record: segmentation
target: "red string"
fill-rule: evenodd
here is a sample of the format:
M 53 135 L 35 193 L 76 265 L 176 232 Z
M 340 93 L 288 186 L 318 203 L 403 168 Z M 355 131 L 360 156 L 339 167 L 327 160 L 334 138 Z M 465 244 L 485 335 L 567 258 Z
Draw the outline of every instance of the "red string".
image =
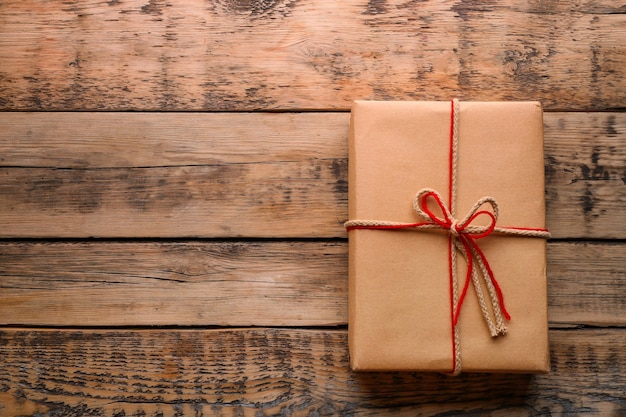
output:
M 452 323 L 454 328 L 458 323 L 460 313 L 462 305 L 467 293 L 469 286 L 473 265 L 473 260 L 471 254 L 469 245 L 468 240 L 465 236 L 460 236 L 460 240 L 468 254 L 467 261 L 468 262 L 465 280 L 462 292 L 455 310 Z M 452 271 L 452 265 L 453 264 L 449 263 L 450 271 Z
M 452 251 L 455 250 L 453 243 L 453 237 L 448 235 L 449 280 L 450 290 L 450 302 L 451 324 L 451 333 L 452 355 L 453 360 L 451 373 L 454 373 L 457 367 L 457 363 L 455 335 L 456 318 L 454 304 L 454 272 L 452 269 Z M 453 197 L 454 149 L 454 109 L 455 111 L 454 100 L 451 100 L 450 122 L 449 137 L 449 175 L 448 200 L 451 213 L 454 215 Z
M 447 213 L 443 205 L 443 203 L 437 194 L 430 192 L 423 194 L 421 201 L 421 208 L 435 223 L 444 228 L 449 229 L 452 224 L 452 222 Z M 429 197 L 434 198 L 443 214 L 444 220 L 439 219 L 429 208 L 427 202 Z
M 544 228 L 538 228 L 520 227 L 506 226 L 504 227 L 499 227 L 502 229 L 522 230 L 530 231 L 547 232 L 548 232 L 548 229 Z
M 454 110 L 455 112 L 454 100 L 451 100 L 450 124 L 449 135 L 449 173 L 448 200 L 451 213 L 454 214 L 453 188 L 454 154 L 454 122 Z
M 486 215 L 490 218 L 490 222 L 488 228 L 484 232 L 471 234 L 471 239 L 478 239 L 486 237 L 490 235 L 494 231 L 496 224 L 496 219 L 494 214 L 488 211 L 481 210 L 483 211 L 478 211 L 471 216 L 466 222 L 462 224 L 457 226 L 457 231 L 460 232 L 464 231 L 471 222 L 481 215 Z
M 454 298 L 454 278 L 451 266 L 452 262 L 453 241 L 451 235 L 448 238 L 448 254 L 449 276 L 450 310 L 451 335 L 452 349 L 452 369 L 449 373 L 453 373 L 457 366 L 456 365 L 457 361 L 455 345 L 455 325 Z
M 512 319 L 505 307 L 504 302 L 503 294 L 498 282 L 495 278 L 494 274 L 490 267 L 489 263 L 487 261 L 486 257 L 483 252 L 478 245 L 474 241 L 470 240 L 469 242 L 476 251 L 480 257 L 484 264 L 488 273 L 490 279 L 495 288 L 499 303 L 503 313 L 507 320 Z
M 417 228 L 425 226 L 429 226 L 433 224 L 430 222 L 421 222 L 419 223 L 408 223 L 404 224 L 384 225 L 357 225 L 345 227 L 347 231 L 358 229 L 377 229 L 382 230 L 389 229 L 387 230 Z
M 400 229 L 418 228 L 426 226 L 432 226 L 434 222 L 421 222 L 419 223 L 412 223 L 389 225 L 355 225 L 347 226 L 345 230 L 349 231 L 359 229 Z M 533 228 L 511 227 L 499 227 L 499 229 L 524 230 L 542 232 L 548 232 L 548 229 L 542 228 Z M 487 236 L 491 233 L 498 233 L 494 226 L 489 226 L 491 231 L 478 234 L 473 234 L 474 239 L 482 238 Z M 487 211 L 482 211 L 475 214 L 488 214 L 492 216 L 494 215 Z M 459 226 L 457 228 L 457 232 L 461 232 L 465 229 Z M 448 229 L 450 227 L 441 226 Z M 468 226 L 469 222 L 467 222 Z

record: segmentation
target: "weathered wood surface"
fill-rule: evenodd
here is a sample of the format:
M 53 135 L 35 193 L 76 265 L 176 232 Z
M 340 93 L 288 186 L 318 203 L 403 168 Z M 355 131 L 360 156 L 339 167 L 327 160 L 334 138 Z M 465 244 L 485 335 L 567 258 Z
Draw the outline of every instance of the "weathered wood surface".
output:
M 344 114 L 206 114 L 34 113 L 0 113 L 1 194 L 5 202 L 0 208 L 0 219 L 6 226 L 0 233 L 3 237 L 112 237 L 237 237 L 321 237 L 346 235 L 342 225 L 347 215 L 347 150 L 348 116 Z
M 512 416 L 563 415 L 618 416 L 626 414 L 626 378 L 626 330 L 553 330 L 550 334 L 552 345 L 552 372 L 545 375 L 469 374 L 454 378 L 438 374 L 401 373 L 353 373 L 348 370 L 346 332 L 342 330 L 282 330 L 261 328 L 224 330 L 94 331 L 21 330 L 3 329 L 0 334 L 0 415 L 28 415 L 167 416 L 190 415 L 198 416 L 383 415 L 501 415 Z
M 578 324 L 600 326 L 626 326 L 626 299 L 624 295 L 626 275 L 626 245 L 619 242 L 549 242 L 547 257 L 549 320 L 552 326 Z
M 0 324 L 21 325 L 74 326 L 180 325 L 193 326 L 330 326 L 347 324 L 347 244 L 343 242 L 245 242 L 36 242 L 0 243 Z M 618 243 L 581 243 L 553 242 L 548 248 L 549 319 L 552 326 L 626 326 L 626 301 L 624 297 L 624 281 L 626 277 L 626 245 Z
M 0 190 L 4 203 L 0 207 L 1 237 L 346 237 L 343 223 L 347 220 L 347 142 L 349 115 L 344 113 L 216 113 L 212 114 L 104 113 L 0 113 Z M 555 238 L 626 238 L 626 113 L 545 113 L 547 225 Z
M 544 113 L 545 134 L 546 203 L 548 227 L 554 232 L 553 237 L 561 238 L 611 238 L 624 239 L 626 235 L 626 145 L 626 113 Z M 609 206 L 603 201 L 612 201 Z
M 488 1 L 445 0 L 437 2 L 394 0 L 303 1 L 293 0 L 70 0 L 66 1 L 0 0 L 0 111 L 0 158 L 0 327 L 0 416 L 353 415 L 626 416 L 626 303 L 623 298 L 626 269 L 626 6 L 610 0 Z M 347 251 L 343 224 L 347 215 L 347 111 L 353 99 L 392 99 L 449 100 L 453 95 L 465 100 L 539 100 L 544 104 L 547 221 L 555 239 L 548 244 L 549 312 L 553 372 L 543 376 L 465 374 L 458 378 L 414 373 L 350 373 L 346 347 Z
M 478 100 L 540 99 L 550 109 L 602 110 L 626 107 L 626 8 L 615 1 L 524 1 L 476 2 L 454 1 L 436 2 L 351 0 L 342 2 L 279 0 L 268 1 L 204 0 L 169 1 L 151 0 L 42 2 L 34 0 L 13 0 L 0 2 L 0 110 L 162 110 L 347 109 L 354 98 L 383 99 L 448 99 L 452 96 Z
M 248 325 L 284 326 L 288 325 L 313 326 L 345 324 L 347 320 L 347 247 L 346 243 L 290 242 L 162 242 L 146 243 L 88 242 L 84 243 L 0 243 L 0 324 L 45 325 Z

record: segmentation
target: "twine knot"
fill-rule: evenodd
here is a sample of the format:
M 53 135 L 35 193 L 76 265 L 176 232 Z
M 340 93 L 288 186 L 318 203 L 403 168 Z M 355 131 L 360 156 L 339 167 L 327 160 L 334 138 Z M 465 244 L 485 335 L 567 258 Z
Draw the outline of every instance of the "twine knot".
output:
M 452 221 L 449 230 L 449 234 L 454 238 L 458 238 L 460 235 L 458 225 L 458 221 L 455 219 L 451 219 Z

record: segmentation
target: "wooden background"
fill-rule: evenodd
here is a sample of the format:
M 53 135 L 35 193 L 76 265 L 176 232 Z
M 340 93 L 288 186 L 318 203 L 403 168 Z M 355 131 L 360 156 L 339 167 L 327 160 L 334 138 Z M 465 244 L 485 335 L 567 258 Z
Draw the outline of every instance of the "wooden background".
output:
M 359 415 L 626 416 L 626 3 L 608 0 L 506 0 L 502 1 L 324 0 L 0 0 L 0 416 L 168 416 Z M 548 246 L 549 310 L 552 372 L 544 376 L 465 374 L 456 379 L 432 373 L 350 373 L 347 360 L 347 239 L 342 224 L 347 218 L 347 139 L 350 102 L 355 99 L 447 100 L 454 96 L 464 100 L 540 100 L 544 106 L 548 225 L 554 235 Z

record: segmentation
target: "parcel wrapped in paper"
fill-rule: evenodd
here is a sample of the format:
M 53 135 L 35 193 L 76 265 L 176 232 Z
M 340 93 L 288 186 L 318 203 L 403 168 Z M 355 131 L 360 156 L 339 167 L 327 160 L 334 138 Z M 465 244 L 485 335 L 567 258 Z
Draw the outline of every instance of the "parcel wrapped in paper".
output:
M 546 243 L 545 212 L 542 108 L 538 102 L 403 102 L 357 101 L 352 107 L 349 155 L 349 220 L 346 224 L 349 238 L 349 343 L 351 367 L 355 370 L 390 370 L 433 371 L 455 374 L 461 372 L 512 372 L 535 373 L 549 371 L 546 278 Z

